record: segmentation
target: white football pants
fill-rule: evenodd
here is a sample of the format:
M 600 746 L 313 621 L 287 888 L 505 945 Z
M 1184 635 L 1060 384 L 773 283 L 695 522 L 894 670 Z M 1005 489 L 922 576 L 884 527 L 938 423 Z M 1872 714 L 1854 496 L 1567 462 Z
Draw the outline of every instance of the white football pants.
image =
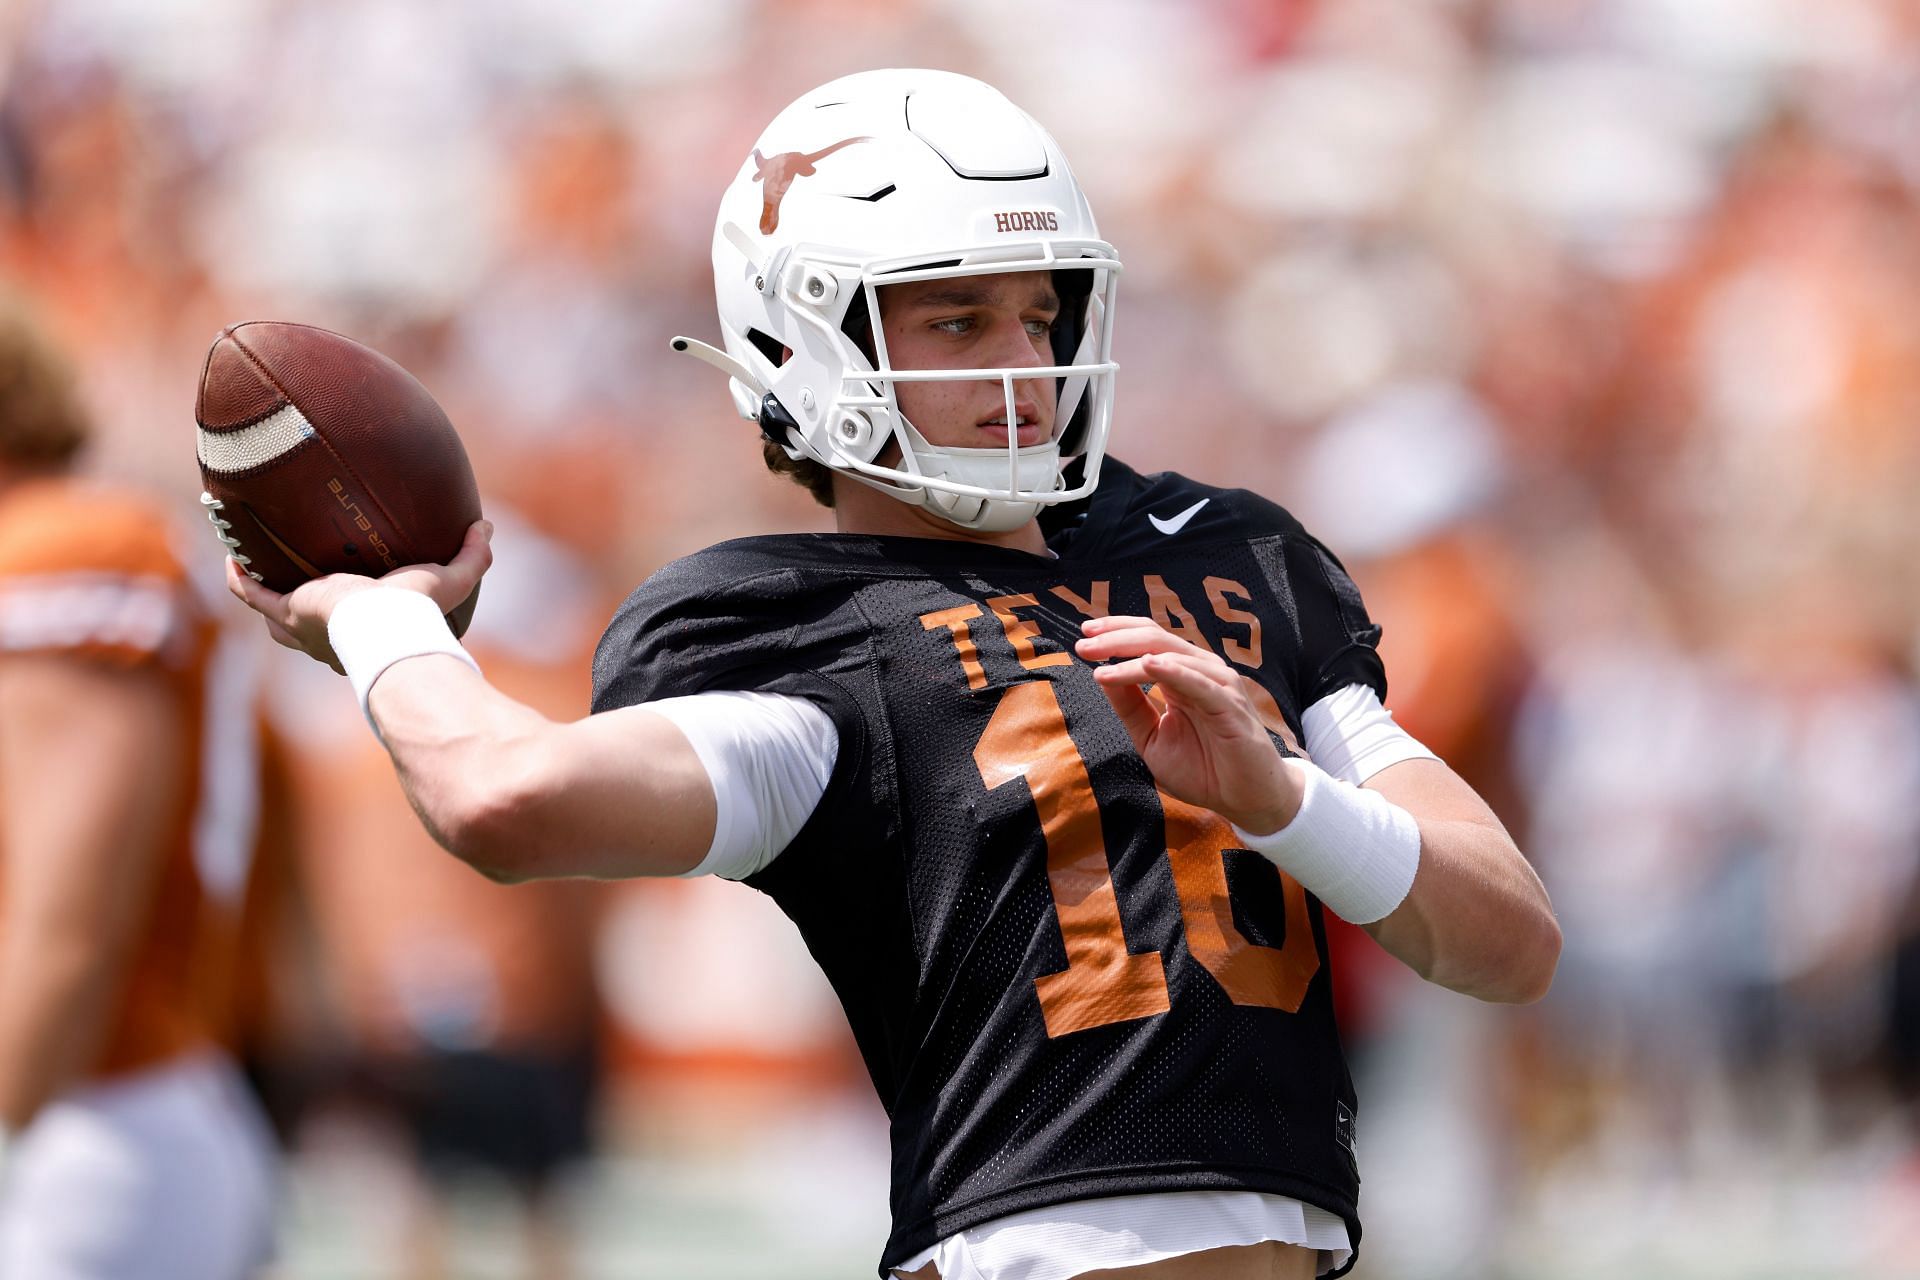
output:
M 0 1179 L 0 1277 L 39 1280 L 241 1280 L 254 1274 L 269 1260 L 279 1169 L 270 1134 L 250 1092 L 225 1057 L 205 1051 L 145 1070 L 76 1088 L 47 1106 L 11 1145 Z

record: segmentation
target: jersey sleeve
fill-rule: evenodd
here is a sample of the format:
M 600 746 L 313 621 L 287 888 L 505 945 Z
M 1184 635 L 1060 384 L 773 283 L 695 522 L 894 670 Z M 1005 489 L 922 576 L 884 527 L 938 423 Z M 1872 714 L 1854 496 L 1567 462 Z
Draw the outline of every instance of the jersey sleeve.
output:
M 91 493 L 63 483 L 11 496 L 0 510 L 0 654 L 65 654 L 126 666 L 156 664 L 174 668 L 190 663 L 200 632 L 210 621 L 197 605 L 181 564 L 171 552 L 171 530 L 166 520 L 140 500 L 116 494 Z
M 664 567 L 628 596 L 603 635 L 594 657 L 592 710 L 599 711 L 715 689 L 756 692 L 794 692 L 806 673 L 798 661 L 797 622 L 781 607 L 799 598 L 802 589 L 795 571 L 744 564 L 711 550 Z
M 595 655 L 592 709 L 596 712 L 712 692 L 776 694 L 810 703 L 829 719 L 831 733 L 810 731 L 802 737 L 834 743 L 822 788 L 805 797 L 806 821 L 777 847 L 766 847 L 760 867 L 744 871 L 755 885 L 789 861 L 787 852 L 798 844 L 864 841 L 867 834 L 844 829 L 850 814 L 868 812 L 873 806 L 847 803 L 863 789 L 883 785 L 884 772 L 871 768 L 872 734 L 852 686 L 869 677 L 864 627 L 837 612 L 845 594 L 820 590 L 799 571 L 778 563 L 777 552 L 741 556 L 724 544 L 662 568 L 626 600 L 604 634 Z M 789 810 L 802 804 L 794 793 L 763 798 Z
M 1284 551 L 1288 577 L 1298 610 L 1301 642 L 1296 680 L 1302 706 L 1309 706 L 1351 685 L 1366 686 L 1384 702 L 1387 690 L 1386 672 L 1377 648 L 1383 631 L 1369 616 L 1361 595 L 1344 567 L 1325 546 L 1296 527 L 1296 532 L 1285 538 Z

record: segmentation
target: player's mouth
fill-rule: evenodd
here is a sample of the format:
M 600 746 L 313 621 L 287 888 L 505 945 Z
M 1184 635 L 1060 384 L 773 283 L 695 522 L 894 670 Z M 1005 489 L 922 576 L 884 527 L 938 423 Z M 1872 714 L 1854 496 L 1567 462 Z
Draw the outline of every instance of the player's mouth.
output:
M 1030 412 L 1018 412 L 1016 419 L 1017 442 L 1021 448 L 1042 443 L 1046 436 L 1046 427 Z M 991 436 L 995 443 L 1004 444 L 1008 436 L 1007 416 L 1003 413 L 977 423 L 977 428 Z

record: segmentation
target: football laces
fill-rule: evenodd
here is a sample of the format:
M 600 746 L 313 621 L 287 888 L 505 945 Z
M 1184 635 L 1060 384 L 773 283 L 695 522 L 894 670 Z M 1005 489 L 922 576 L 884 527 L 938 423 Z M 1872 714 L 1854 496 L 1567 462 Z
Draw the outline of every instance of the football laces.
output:
M 222 518 L 219 513 L 224 509 L 225 503 L 204 490 L 199 499 L 219 541 L 227 547 L 230 558 L 242 566 L 250 577 L 259 583 L 264 581 L 263 576 L 247 567 L 251 564 L 251 558 L 240 551 L 241 542 L 227 532 L 232 526 L 232 522 Z

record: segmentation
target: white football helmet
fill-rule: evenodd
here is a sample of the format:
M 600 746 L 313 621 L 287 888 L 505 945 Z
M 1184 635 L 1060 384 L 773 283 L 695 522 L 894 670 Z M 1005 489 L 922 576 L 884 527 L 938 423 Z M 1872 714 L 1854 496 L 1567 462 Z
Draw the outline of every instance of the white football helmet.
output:
M 1110 349 L 1119 256 L 1099 235 L 1087 202 L 1053 137 L 995 89 L 969 77 L 929 70 L 879 70 L 848 76 L 812 90 L 769 124 L 722 198 L 713 241 L 716 294 L 726 353 L 682 337 L 673 342 L 729 372 L 736 406 L 792 457 L 808 457 L 964 527 L 997 532 L 1017 528 L 1044 506 L 1085 496 L 1097 484 L 1112 413 L 1115 372 Z M 1051 271 L 1062 303 L 1051 366 L 953 371 L 893 369 L 879 323 L 879 286 L 910 281 L 1035 270 Z M 1015 379 L 1057 378 L 1057 409 L 1052 439 L 1022 448 L 1010 429 L 1006 447 L 956 448 L 931 445 L 899 411 L 895 385 L 912 380 L 987 379 L 1005 388 L 1008 423 L 1015 422 Z M 1062 458 L 1084 457 L 1083 479 L 1068 489 L 1062 474 Z

